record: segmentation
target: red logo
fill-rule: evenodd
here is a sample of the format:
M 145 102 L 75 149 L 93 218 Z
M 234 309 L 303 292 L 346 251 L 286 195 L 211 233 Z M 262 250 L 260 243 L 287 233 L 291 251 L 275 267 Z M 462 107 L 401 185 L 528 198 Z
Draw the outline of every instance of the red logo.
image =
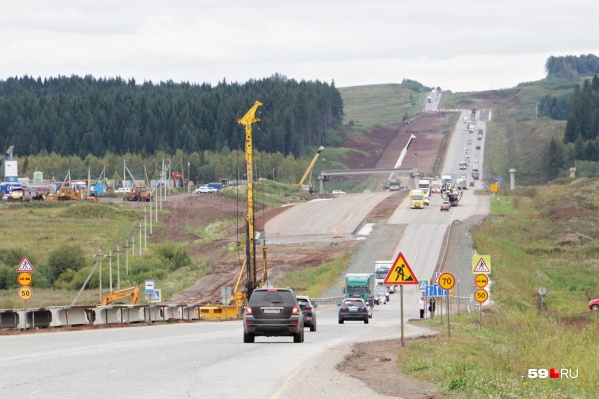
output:
M 551 368 L 550 371 L 550 378 L 560 378 L 560 369 L 555 368 Z

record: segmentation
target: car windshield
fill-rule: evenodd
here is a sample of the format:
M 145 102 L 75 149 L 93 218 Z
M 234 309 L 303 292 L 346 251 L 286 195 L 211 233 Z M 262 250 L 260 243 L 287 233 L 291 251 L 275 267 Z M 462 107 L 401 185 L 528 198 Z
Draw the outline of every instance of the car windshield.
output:
M 364 304 L 363 302 L 359 301 L 345 301 L 344 304 L 346 306 L 363 306 Z
M 254 292 L 249 301 L 250 305 L 255 306 L 267 306 L 272 304 L 291 303 L 295 302 L 292 292 L 288 291 L 276 291 L 272 292 Z

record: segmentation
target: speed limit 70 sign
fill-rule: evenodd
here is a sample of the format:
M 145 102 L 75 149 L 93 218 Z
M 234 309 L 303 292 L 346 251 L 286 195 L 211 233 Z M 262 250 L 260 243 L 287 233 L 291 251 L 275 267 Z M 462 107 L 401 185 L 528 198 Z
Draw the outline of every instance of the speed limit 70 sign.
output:
M 439 286 L 445 290 L 449 290 L 454 287 L 455 283 L 455 278 L 452 273 L 444 272 L 439 276 L 438 280 Z

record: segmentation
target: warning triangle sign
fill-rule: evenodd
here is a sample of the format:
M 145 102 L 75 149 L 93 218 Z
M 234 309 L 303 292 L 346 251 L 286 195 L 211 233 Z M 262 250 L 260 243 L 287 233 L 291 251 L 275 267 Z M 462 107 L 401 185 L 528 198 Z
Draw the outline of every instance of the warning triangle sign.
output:
M 472 269 L 474 274 L 490 274 L 491 272 L 490 261 L 490 256 L 477 256 L 479 257 L 473 258 Z
M 32 265 L 26 256 L 25 256 L 20 263 L 19 267 L 17 268 L 17 272 L 33 272 L 34 270 L 33 266 Z
M 418 280 L 401 252 L 400 252 L 393 265 L 390 269 L 383 283 L 385 285 L 391 285 L 414 284 L 419 284 Z

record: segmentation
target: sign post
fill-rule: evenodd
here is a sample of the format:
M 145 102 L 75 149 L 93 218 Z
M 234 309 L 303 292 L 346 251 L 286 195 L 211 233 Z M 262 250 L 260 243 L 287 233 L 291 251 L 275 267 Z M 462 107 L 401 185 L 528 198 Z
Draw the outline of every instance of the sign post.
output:
M 447 299 L 447 311 L 448 333 L 449 339 L 451 335 L 450 328 L 450 323 L 449 300 L 449 291 L 454 287 L 455 283 L 455 278 L 452 273 L 444 272 L 439 277 L 439 286 L 448 292 Z
M 32 290 L 30 286 L 33 280 L 32 275 L 34 271 L 33 266 L 26 256 L 24 256 L 19 265 L 17 271 L 19 274 L 17 278 L 18 282 L 21 286 L 18 291 L 18 297 L 24 301 L 24 307 L 26 307 L 27 300 L 31 299 L 32 295 Z
M 400 300 L 401 334 L 401 346 L 405 346 L 404 337 L 404 326 L 403 303 L 403 285 L 410 284 L 414 285 L 419 285 L 419 282 L 406 260 L 402 253 L 400 252 L 389 271 L 382 285 L 400 285 Z

